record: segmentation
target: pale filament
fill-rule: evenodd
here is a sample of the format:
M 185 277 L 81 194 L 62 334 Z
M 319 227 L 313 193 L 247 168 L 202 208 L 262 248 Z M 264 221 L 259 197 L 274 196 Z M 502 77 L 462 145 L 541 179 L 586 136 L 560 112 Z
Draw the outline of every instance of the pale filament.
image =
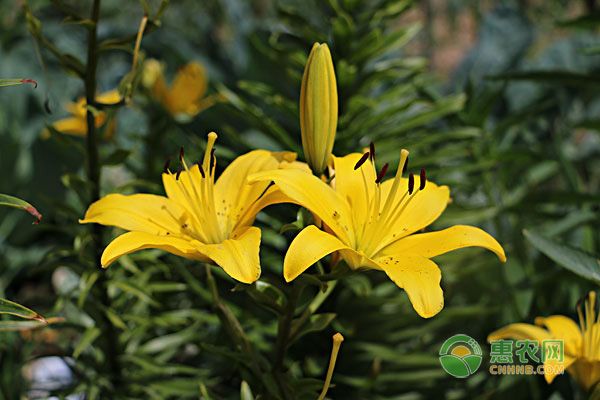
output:
M 407 161 L 409 153 L 406 149 L 402 149 L 397 170 L 389 192 L 382 207 L 382 196 L 380 183 L 376 183 L 376 187 L 375 194 L 370 198 L 368 189 L 373 183 L 367 181 L 363 168 L 368 164 L 374 171 L 374 175 L 377 176 L 374 162 L 366 162 L 359 166 L 361 170 L 363 184 L 366 195 L 367 203 L 367 212 L 368 216 L 366 221 L 354 221 L 355 225 L 363 225 L 356 240 L 359 246 L 357 250 L 361 251 L 368 256 L 372 256 L 386 244 L 376 242 L 376 239 L 380 239 L 386 236 L 394 225 L 392 223 L 402 217 L 403 213 L 424 185 L 423 177 L 419 185 L 414 185 L 414 179 L 411 192 L 407 191 L 403 194 L 399 201 L 395 201 L 399 189 L 404 167 Z
M 175 178 L 175 182 L 181 190 L 186 200 L 191 206 L 191 213 L 197 224 L 196 228 L 187 233 L 202 240 L 205 243 L 219 243 L 226 239 L 217 218 L 215 203 L 214 188 L 214 178 L 216 167 L 216 160 L 214 156 L 214 144 L 217 138 L 217 134 L 212 132 L 208 134 L 207 144 L 202 164 L 198 166 L 194 165 L 190 170 L 182 154 L 180 156 L 180 160 L 186 173 L 185 177 L 180 177 L 180 173 L 174 174 L 168 170 L 169 175 Z M 196 182 L 194 182 L 192 173 L 194 168 L 198 168 L 198 173 L 200 177 L 199 193 Z M 187 187 L 188 185 L 192 187 L 192 194 Z M 189 179 L 189 182 L 184 183 L 184 179 Z M 187 226 L 182 226 L 182 229 L 186 230 Z

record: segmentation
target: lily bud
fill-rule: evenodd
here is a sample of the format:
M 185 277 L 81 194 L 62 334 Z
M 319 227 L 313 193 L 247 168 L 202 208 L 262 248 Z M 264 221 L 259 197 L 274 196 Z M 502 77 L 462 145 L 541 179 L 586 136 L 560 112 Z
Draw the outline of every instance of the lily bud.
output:
M 335 73 L 330 51 L 327 44 L 315 43 L 310 53 L 303 75 L 300 98 L 300 120 L 303 148 L 306 161 L 317 175 L 325 170 L 332 152 L 337 127 L 338 113 L 338 98 Z

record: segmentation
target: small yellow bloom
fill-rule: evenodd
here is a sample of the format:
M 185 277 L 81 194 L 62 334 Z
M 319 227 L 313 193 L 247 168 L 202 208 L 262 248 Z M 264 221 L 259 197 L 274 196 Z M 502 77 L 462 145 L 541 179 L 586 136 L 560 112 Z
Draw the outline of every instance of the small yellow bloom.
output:
M 496 253 L 502 262 L 506 261 L 504 251 L 495 239 L 479 228 L 459 225 L 437 232 L 413 234 L 429 225 L 439 217 L 449 202 L 449 188 L 427 182 L 423 170 L 417 184 L 411 173 L 408 179 L 402 177 L 402 171 L 407 162 L 408 152 L 402 149 L 396 177 L 381 183 L 387 169 L 387 163 L 377 175 L 371 154 L 353 154 L 343 157 L 333 157 L 334 177 L 330 186 L 315 176 L 294 170 L 281 170 L 255 174 L 250 177 L 251 181 L 273 181 L 278 188 L 296 203 L 308 209 L 322 221 L 322 230 L 314 225 L 304 228 L 292 242 L 284 259 L 284 277 L 288 282 L 294 279 L 320 259 L 337 251 L 351 269 L 365 268 L 383 270 L 396 284 L 404 289 L 417 313 L 426 318 L 437 314 L 444 306 L 443 294 L 440 286 L 441 272 L 431 258 L 455 249 L 472 246 L 484 247 Z
M 208 80 L 206 71 L 203 65 L 197 62 L 191 62 L 182 67 L 177 73 L 172 84 L 168 87 L 165 80 L 163 69 L 163 65 L 158 61 L 154 59 L 149 59 L 144 63 L 144 67 L 142 75 L 142 84 L 150 90 L 154 98 L 162 104 L 172 116 L 181 119 L 190 119 L 205 109 L 213 105 L 215 101 L 213 97 L 205 97 L 208 85 Z
M 86 117 L 87 111 L 87 104 L 85 98 L 79 98 L 76 103 L 70 103 L 65 108 L 72 116 L 57 121 L 51 125 L 53 128 L 62 133 L 77 136 L 87 136 L 87 121 Z M 103 104 L 117 104 L 122 100 L 118 90 L 112 90 L 101 94 L 96 97 L 97 102 Z M 95 127 L 100 129 L 107 121 L 107 114 L 103 111 L 98 111 L 95 116 Z M 108 140 L 113 136 L 116 126 L 114 118 L 106 128 L 105 136 Z M 48 137 L 49 133 L 46 129 L 41 136 Z
M 328 164 L 332 151 L 336 134 L 338 115 L 338 99 L 335 73 L 331 55 L 327 44 L 315 43 L 309 55 L 302 79 L 300 99 L 300 119 L 302 142 L 305 158 L 315 173 L 321 174 Z
M 551 340 L 556 339 L 564 341 L 564 359 L 563 363 L 553 360 L 545 362 L 545 366 L 551 365 L 545 371 L 545 378 L 548 383 L 552 382 L 557 375 L 560 366 L 567 370 L 584 390 L 589 391 L 600 382 L 600 314 L 597 316 L 596 305 L 596 293 L 590 291 L 584 303 L 584 312 L 579 304 L 578 308 L 579 326 L 570 318 L 560 315 L 555 315 L 547 317 L 539 317 L 535 319 L 535 325 L 520 323 L 511 324 L 494 332 L 488 336 L 488 342 L 508 338 L 519 340 L 537 340 L 540 344 L 545 340 Z
M 166 196 L 147 194 L 124 195 L 114 194 L 107 195 L 90 206 L 80 223 L 97 223 L 121 228 L 130 231 L 119 236 L 108 245 L 101 258 L 102 267 L 106 267 L 123 255 L 149 248 L 157 248 L 186 258 L 204 261 L 211 261 L 223 268 L 234 279 L 246 283 L 254 282 L 260 275 L 259 250 L 261 230 L 252 226 L 256 214 L 266 205 L 289 201 L 278 189 L 265 182 L 250 184 L 246 182 L 248 174 L 280 168 L 303 168 L 295 161 L 296 153 L 282 152 L 276 153 L 263 150 L 252 151 L 235 159 L 223 172 L 215 183 L 216 161 L 213 147 L 217 137 L 216 133 L 212 132 L 208 136 L 207 146 L 202 162 L 188 167 L 181 153 L 180 160 L 184 169 L 174 173 L 167 169 L 162 175 Z

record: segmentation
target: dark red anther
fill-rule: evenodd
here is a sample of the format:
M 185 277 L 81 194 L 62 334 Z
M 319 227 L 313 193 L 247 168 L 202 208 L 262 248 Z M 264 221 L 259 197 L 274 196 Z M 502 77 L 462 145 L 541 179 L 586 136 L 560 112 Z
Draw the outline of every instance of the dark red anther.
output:
M 170 159 L 167 159 L 164 164 L 163 171 L 163 173 L 167 173 L 168 171 L 168 169 L 170 165 Z
M 413 192 L 414 188 L 414 177 L 413 173 L 410 173 L 408 179 L 408 193 L 410 196 Z
M 426 176 L 426 172 L 424 168 L 422 168 L 420 172 L 420 181 L 419 190 L 423 190 L 425 187 L 427 179 Z
M 408 165 L 409 160 L 408 157 L 407 157 L 404 164 L 402 168 L 402 174 L 406 173 Z
M 362 166 L 370 156 L 370 152 L 366 152 L 366 154 L 365 152 L 356 164 L 355 163 L 354 170 L 356 170 Z
M 182 147 L 180 147 L 179 158 L 182 162 L 184 158 L 184 150 L 183 145 Z
M 203 179 L 204 177 L 205 179 L 205 173 L 203 168 L 200 162 L 197 163 L 197 164 L 199 168 L 200 173 Z
M 179 180 L 179 178 L 181 174 L 182 170 L 180 169 L 179 169 L 176 174 L 176 180 Z
M 21 83 L 29 83 L 34 85 L 34 88 L 37 88 L 38 84 L 37 81 L 36 81 L 32 79 L 21 79 Z
M 371 142 L 369 146 L 370 153 L 370 157 L 371 161 L 374 161 L 375 157 L 375 147 L 373 142 Z
M 385 175 L 388 169 L 389 165 L 387 162 L 381 169 L 378 175 L 375 182 L 378 184 L 381 182 Z

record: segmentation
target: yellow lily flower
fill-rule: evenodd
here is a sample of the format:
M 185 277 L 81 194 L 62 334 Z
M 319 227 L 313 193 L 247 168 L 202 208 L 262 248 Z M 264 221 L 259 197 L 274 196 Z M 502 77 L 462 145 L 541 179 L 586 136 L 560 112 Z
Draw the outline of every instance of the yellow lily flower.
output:
M 275 153 L 263 150 L 252 151 L 235 159 L 223 172 L 215 183 L 216 159 L 214 155 L 214 144 L 218 135 L 212 131 L 208 136 L 207 146 L 202 163 L 188 167 L 181 152 L 180 159 L 184 169 L 174 173 L 166 167 L 162 178 L 167 197 L 150 194 L 137 194 L 131 195 L 109 194 L 91 205 L 80 223 L 95 223 L 122 228 L 128 231 L 114 239 L 105 249 L 101 258 L 102 267 L 107 267 L 123 255 L 149 248 L 157 248 L 186 258 L 203 261 L 211 261 L 223 268 L 232 278 L 245 283 L 254 282 L 260 276 L 259 249 L 261 234 L 260 229 L 252 226 L 256 214 L 265 206 L 286 201 L 281 192 L 267 183 L 247 183 L 247 174 L 280 168 L 302 168 L 295 161 L 296 153 L 284 152 Z
M 591 390 L 596 384 L 600 383 L 600 314 L 596 315 L 596 293 L 590 291 L 584 303 L 584 312 L 579 304 L 578 308 L 579 326 L 572 319 L 562 315 L 554 315 L 547 317 L 537 317 L 534 325 L 523 323 L 517 323 L 511 324 L 492 333 L 488 337 L 489 342 L 502 339 L 510 338 L 518 340 L 537 340 L 540 344 L 545 340 L 559 339 L 564 341 L 564 359 L 562 363 L 552 360 L 545 362 L 545 366 L 552 366 L 545 369 L 545 378 L 548 383 L 552 382 L 557 375 L 558 366 L 564 367 L 575 379 L 582 388 L 587 391 Z
M 331 55 L 327 44 L 314 43 L 306 64 L 302 80 L 299 106 L 302 144 L 306 160 L 316 174 L 321 174 L 327 166 L 332 153 L 336 133 L 338 117 L 338 99 L 335 73 Z
M 87 104 L 85 98 L 81 97 L 74 103 L 69 103 L 65 108 L 72 116 L 57 121 L 52 124 L 53 128 L 62 133 L 77 136 L 87 136 L 87 122 L 86 118 L 87 110 Z M 101 94 L 96 97 L 97 102 L 103 104 L 117 104 L 122 100 L 118 90 L 112 90 Z M 103 111 L 99 111 L 95 116 L 95 124 L 96 128 L 102 127 L 107 121 L 107 114 Z M 116 126 L 114 118 L 106 128 L 105 136 L 108 140 L 113 136 Z M 46 129 L 41 136 L 48 137 L 49 133 Z
M 191 62 L 182 67 L 177 73 L 171 85 L 167 86 L 164 75 L 163 66 L 160 62 L 154 59 L 150 59 L 144 62 L 144 68 L 142 76 L 142 84 L 150 90 L 154 98 L 162 104 L 173 117 L 185 119 L 191 118 L 199 113 L 203 110 L 213 105 L 215 101 L 213 97 L 205 97 L 208 86 L 208 80 L 206 71 L 203 65 L 197 62 Z
M 472 246 L 483 247 L 495 252 L 503 263 L 506 259 L 503 249 L 494 238 L 479 228 L 467 226 L 455 226 L 436 232 L 413 234 L 435 221 L 445 209 L 449 199 L 449 188 L 426 182 L 425 171 L 421 173 L 419 184 L 415 188 L 415 180 L 412 173 L 407 180 L 401 176 L 407 161 L 408 151 L 402 150 L 397 174 L 394 179 L 382 181 L 388 164 L 377 175 L 373 161 L 374 147 L 370 152 L 333 158 L 335 174 L 330 186 L 315 176 L 294 170 L 280 170 L 254 174 L 250 177 L 250 181 L 273 181 L 279 189 L 296 203 L 305 207 L 322 221 L 322 230 L 313 225 L 304 228 L 292 242 L 284 259 L 284 277 L 288 282 L 294 279 L 320 259 L 334 252 L 338 252 L 352 270 L 364 268 L 382 270 L 399 286 L 405 290 L 416 312 L 423 317 L 432 317 L 443 308 L 443 294 L 440 286 L 441 272 L 431 258 L 455 249 Z

